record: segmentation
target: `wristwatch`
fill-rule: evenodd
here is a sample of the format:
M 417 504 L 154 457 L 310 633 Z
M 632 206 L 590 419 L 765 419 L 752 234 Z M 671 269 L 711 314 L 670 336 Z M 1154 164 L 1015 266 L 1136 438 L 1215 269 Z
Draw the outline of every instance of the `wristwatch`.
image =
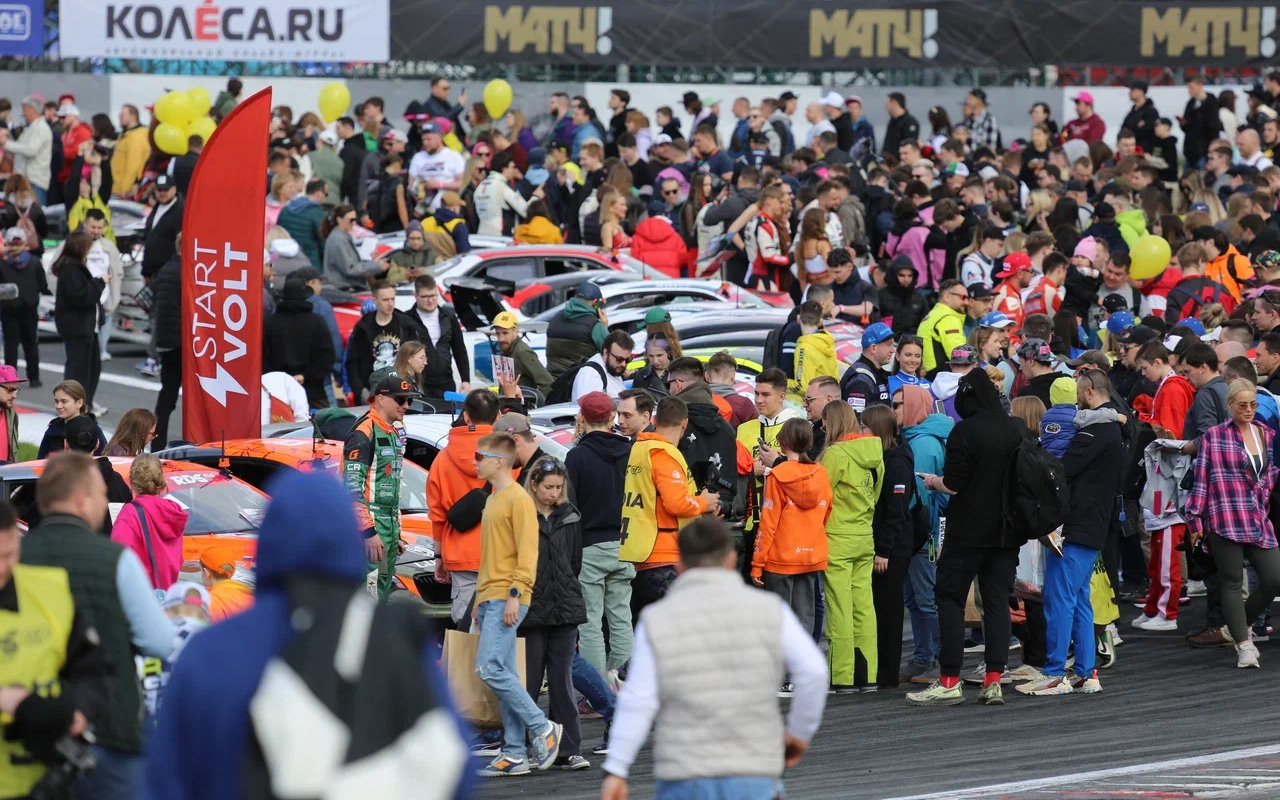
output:
M 509 597 L 514 598 L 518 598 L 520 595 L 520 590 L 516 587 L 512 586 L 509 590 Z

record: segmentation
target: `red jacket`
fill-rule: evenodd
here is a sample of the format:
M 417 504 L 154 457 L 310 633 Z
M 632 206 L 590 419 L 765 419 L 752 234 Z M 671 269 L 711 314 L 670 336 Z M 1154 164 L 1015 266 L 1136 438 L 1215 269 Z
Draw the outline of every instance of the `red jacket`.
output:
M 670 220 L 664 216 L 653 216 L 637 224 L 631 243 L 631 256 L 660 271 L 674 278 L 686 277 L 689 265 L 689 249 Z
M 73 128 L 63 133 L 61 139 L 63 150 L 63 166 L 57 178 L 58 184 L 63 184 L 68 181 L 73 162 L 78 157 L 81 144 L 93 138 L 92 129 L 84 123 L 80 123 Z
M 1160 384 L 1155 394 L 1152 413 L 1149 420 L 1152 425 L 1166 428 L 1175 439 L 1182 439 L 1186 417 L 1194 399 L 1195 390 L 1187 379 L 1171 372 Z
M 1064 127 L 1064 140 L 1079 139 L 1091 144 L 1095 142 L 1102 141 L 1105 135 L 1106 125 L 1099 115 L 1095 113 L 1087 121 L 1079 118 L 1067 122 Z

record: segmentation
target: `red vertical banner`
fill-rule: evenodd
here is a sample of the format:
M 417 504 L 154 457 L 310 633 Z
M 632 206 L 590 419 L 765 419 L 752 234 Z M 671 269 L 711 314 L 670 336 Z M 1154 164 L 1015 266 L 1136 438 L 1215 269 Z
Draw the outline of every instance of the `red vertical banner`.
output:
M 261 435 L 261 386 L 264 223 L 271 89 L 265 89 L 237 105 L 215 130 L 198 159 L 185 202 L 182 237 L 183 439 L 199 443 L 226 438 L 254 438 Z

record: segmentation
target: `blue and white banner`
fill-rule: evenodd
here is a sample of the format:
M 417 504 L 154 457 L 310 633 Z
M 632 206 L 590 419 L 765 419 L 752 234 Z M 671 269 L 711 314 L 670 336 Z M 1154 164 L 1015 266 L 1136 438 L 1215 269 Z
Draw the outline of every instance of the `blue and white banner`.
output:
M 44 0 L 4 0 L 0 5 L 0 55 L 38 57 L 44 55 Z

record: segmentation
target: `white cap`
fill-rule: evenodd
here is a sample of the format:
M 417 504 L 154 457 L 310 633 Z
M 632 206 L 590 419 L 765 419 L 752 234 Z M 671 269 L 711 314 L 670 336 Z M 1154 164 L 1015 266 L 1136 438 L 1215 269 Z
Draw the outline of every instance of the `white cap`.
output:
M 673 141 L 671 136 L 664 133 L 659 133 L 653 140 L 653 146 L 672 144 Z
M 295 240 L 289 238 L 273 240 L 270 245 L 270 255 L 277 257 L 296 257 L 300 252 L 300 248 L 299 243 Z
M 64 103 L 58 110 L 56 115 L 59 117 L 63 117 L 71 115 L 79 117 L 80 115 L 79 109 L 72 103 Z
M 324 130 L 319 136 L 320 141 L 327 143 L 327 144 L 336 146 L 339 140 L 336 132 L 329 130 Z
M 408 142 L 408 138 L 405 133 L 397 129 L 391 128 L 383 137 L 384 139 L 395 142 L 406 143 Z
M 823 97 L 821 102 L 825 106 L 840 108 L 845 107 L 845 101 L 843 96 L 839 93 L 835 91 L 830 91 Z

